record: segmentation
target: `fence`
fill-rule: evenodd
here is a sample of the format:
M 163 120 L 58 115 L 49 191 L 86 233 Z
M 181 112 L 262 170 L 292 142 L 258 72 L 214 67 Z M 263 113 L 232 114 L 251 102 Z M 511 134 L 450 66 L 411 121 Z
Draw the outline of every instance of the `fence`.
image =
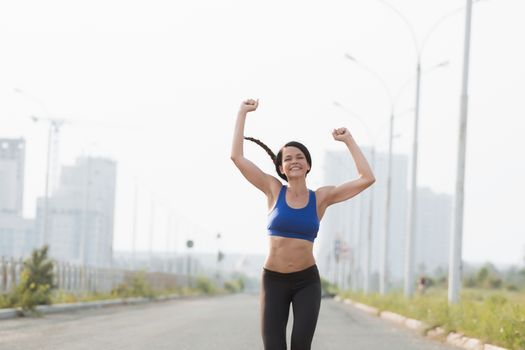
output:
M 55 262 L 53 267 L 54 273 L 54 282 L 59 290 L 61 290 L 72 293 L 99 292 L 109 292 L 117 286 L 122 283 L 130 280 L 138 271 L 134 271 L 121 269 L 103 268 L 75 265 L 65 262 Z M 0 293 L 5 293 L 10 291 L 13 286 L 19 283 L 22 270 L 23 270 L 23 260 L 19 259 L 0 257 Z M 189 282 L 188 276 L 177 275 L 168 273 L 156 272 L 145 272 L 145 279 L 153 289 L 164 289 L 182 286 L 187 286 Z

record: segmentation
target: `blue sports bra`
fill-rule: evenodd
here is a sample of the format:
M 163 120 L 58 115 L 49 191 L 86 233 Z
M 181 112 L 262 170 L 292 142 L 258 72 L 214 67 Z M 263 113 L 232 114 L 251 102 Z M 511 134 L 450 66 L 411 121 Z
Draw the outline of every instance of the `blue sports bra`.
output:
M 309 190 L 309 199 L 308 203 L 304 208 L 296 209 L 289 206 L 286 202 L 286 192 L 287 188 L 284 184 L 281 189 L 275 206 L 268 216 L 268 234 L 274 236 L 279 236 L 283 237 L 304 239 L 313 242 L 317 236 L 319 228 L 319 220 L 317 215 L 315 191 Z

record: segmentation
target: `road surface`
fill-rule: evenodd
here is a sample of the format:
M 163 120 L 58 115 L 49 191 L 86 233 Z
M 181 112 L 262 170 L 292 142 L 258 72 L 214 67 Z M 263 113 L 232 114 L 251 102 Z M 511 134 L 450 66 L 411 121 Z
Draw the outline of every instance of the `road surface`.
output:
M 120 306 L 50 315 L 39 318 L 22 318 L 7 320 L 0 320 L 0 350 L 25 350 L 29 349 L 50 350 L 121 350 L 164 350 L 219 350 L 223 349 L 234 350 L 263 349 L 259 329 L 259 321 L 258 296 L 254 294 L 238 294 L 215 297 L 205 297 L 150 303 L 140 305 Z M 312 349 L 325 350 L 355 349 L 360 350 L 451 350 L 455 348 L 425 338 L 412 331 L 354 309 L 350 306 L 324 298 Z M 288 330 L 288 344 L 293 319 L 290 315 Z

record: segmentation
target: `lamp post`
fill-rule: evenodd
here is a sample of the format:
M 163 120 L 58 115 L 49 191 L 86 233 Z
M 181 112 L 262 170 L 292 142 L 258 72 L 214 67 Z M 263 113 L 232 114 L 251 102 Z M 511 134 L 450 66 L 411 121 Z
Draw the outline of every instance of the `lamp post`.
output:
M 222 251 L 221 250 L 221 245 L 220 243 L 222 235 L 218 232 L 216 235 L 217 245 L 217 259 L 216 263 L 217 277 L 218 284 L 221 285 L 221 260 L 222 262 L 224 256 Z
M 402 92 L 407 85 L 415 79 L 413 78 L 408 79 L 399 89 L 394 98 L 390 89 L 381 75 L 363 63 L 352 56 L 346 53 L 345 58 L 356 64 L 368 72 L 379 81 L 385 92 L 388 97 L 390 114 L 389 119 L 388 157 L 387 172 L 387 182 L 386 189 L 385 210 L 384 227 L 381 238 L 380 255 L 381 259 L 379 272 L 380 276 L 379 283 L 379 290 L 381 294 L 385 294 L 387 287 L 388 250 L 389 243 L 391 200 L 392 174 L 392 147 L 394 135 L 394 120 L 396 107 Z M 423 72 L 428 72 L 438 68 L 444 67 L 448 65 L 448 61 L 444 61 L 428 68 Z M 419 69 L 419 73 L 415 78 L 420 78 L 421 72 Z
M 135 269 L 136 265 L 136 248 L 138 221 L 138 204 L 139 198 L 138 187 L 138 183 L 137 179 L 135 179 L 134 188 L 133 210 L 132 227 L 132 269 Z
M 187 272 L 188 284 L 190 288 L 193 286 L 192 279 L 192 268 L 190 252 L 194 245 L 194 241 L 190 239 L 186 241 L 187 253 Z
M 407 26 L 410 32 L 414 45 L 416 56 L 416 78 L 415 101 L 415 112 L 413 137 L 411 179 L 409 205 L 409 209 L 407 219 L 407 226 L 405 246 L 404 293 L 406 297 L 411 297 L 414 292 L 413 274 L 414 264 L 414 237 L 416 228 L 417 216 L 417 182 L 418 156 L 419 122 L 421 86 L 421 68 L 422 54 L 426 44 L 431 35 L 444 20 L 463 10 L 464 6 L 449 12 L 440 18 L 434 24 L 425 36 L 420 45 L 417 39 L 414 28 L 411 23 L 403 14 L 387 1 L 383 0 L 377 0 L 394 11 Z
M 467 5 L 465 29 L 464 54 L 460 114 L 459 141 L 458 146 L 456 189 L 454 219 L 454 225 L 451 242 L 450 253 L 448 299 L 450 304 L 459 302 L 459 292 L 461 284 L 461 269 L 463 222 L 464 194 L 465 162 L 466 164 L 466 142 L 467 120 L 468 98 L 468 79 L 470 51 L 470 36 L 471 24 L 472 0 L 467 0 Z
M 149 250 L 148 248 L 149 271 L 153 271 L 153 244 L 155 232 L 155 213 L 157 205 L 156 200 L 156 194 L 152 192 L 150 200 L 150 212 L 149 235 Z

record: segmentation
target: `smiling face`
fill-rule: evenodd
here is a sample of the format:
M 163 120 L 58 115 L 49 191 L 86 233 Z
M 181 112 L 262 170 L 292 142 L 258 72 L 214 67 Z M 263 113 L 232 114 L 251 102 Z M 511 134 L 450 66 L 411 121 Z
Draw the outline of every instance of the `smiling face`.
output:
M 305 155 L 299 148 L 292 146 L 287 146 L 282 149 L 282 162 L 279 168 L 280 172 L 285 174 L 288 179 L 300 177 L 305 177 L 307 173 L 310 169 L 310 166 Z

